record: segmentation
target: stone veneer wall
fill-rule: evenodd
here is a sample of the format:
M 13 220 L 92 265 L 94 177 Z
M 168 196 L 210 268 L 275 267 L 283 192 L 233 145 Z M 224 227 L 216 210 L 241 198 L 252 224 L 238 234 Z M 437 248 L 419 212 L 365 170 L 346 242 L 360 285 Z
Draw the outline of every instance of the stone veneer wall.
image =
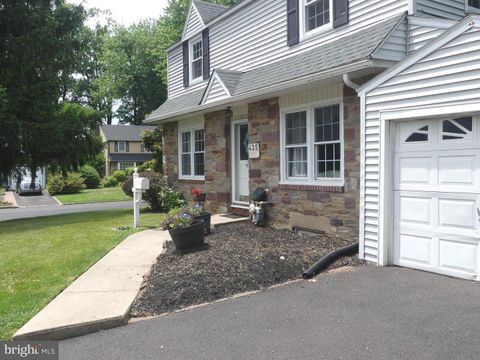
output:
M 290 227 L 297 226 L 332 233 L 336 233 L 340 236 L 354 238 L 358 237 L 359 211 L 360 148 L 360 105 L 359 98 L 353 90 L 344 87 L 344 163 L 345 187 L 301 186 L 279 185 L 280 175 L 280 146 L 279 109 L 278 98 L 271 99 L 249 104 L 248 116 L 249 122 L 249 139 L 251 143 L 259 143 L 261 148 L 261 159 L 250 159 L 250 189 L 252 193 L 259 186 L 269 189 L 270 193 L 269 199 L 272 203 L 268 209 L 268 219 L 271 224 L 282 227 Z
M 176 185 L 179 191 L 182 192 L 187 200 L 192 200 L 191 188 L 196 187 L 200 187 L 207 195 L 207 204 L 208 209 L 214 212 L 227 212 L 231 203 L 230 138 L 231 113 L 223 110 L 205 115 L 205 181 L 191 180 L 183 180 L 179 179 L 178 149 L 178 122 L 167 123 L 163 125 L 164 161 L 164 173 L 167 177 L 169 182 Z

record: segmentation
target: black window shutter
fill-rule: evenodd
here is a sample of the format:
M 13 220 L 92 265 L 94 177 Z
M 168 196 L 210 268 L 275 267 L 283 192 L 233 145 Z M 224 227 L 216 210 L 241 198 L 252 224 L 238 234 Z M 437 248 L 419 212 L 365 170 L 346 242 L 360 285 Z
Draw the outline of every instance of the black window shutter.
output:
M 333 4 L 334 6 L 334 14 L 333 27 L 335 28 L 345 24 L 348 23 L 349 19 L 349 7 L 348 0 L 334 0 Z
M 187 40 L 183 44 L 183 81 L 184 87 L 188 87 L 189 85 L 189 45 Z
M 117 152 L 118 152 L 118 143 L 116 140 L 114 143 L 114 151 Z
M 287 42 L 288 46 L 292 46 L 299 43 L 299 0 L 287 0 Z
M 209 43 L 209 30 L 208 28 L 203 30 L 202 35 L 203 57 L 203 78 L 204 80 L 208 80 L 210 76 L 210 59 L 209 48 L 210 50 Z
M 126 152 L 129 152 L 129 143 L 127 140 L 126 145 Z

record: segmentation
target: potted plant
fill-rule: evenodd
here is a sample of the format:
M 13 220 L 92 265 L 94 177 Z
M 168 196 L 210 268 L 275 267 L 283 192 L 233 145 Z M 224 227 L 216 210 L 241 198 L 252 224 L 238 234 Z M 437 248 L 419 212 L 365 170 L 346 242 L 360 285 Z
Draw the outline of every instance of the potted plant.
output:
M 192 193 L 194 197 L 195 204 L 193 208 L 188 209 L 188 211 L 192 216 L 195 219 L 204 221 L 205 231 L 208 235 L 211 230 L 211 212 L 205 210 L 206 193 L 202 193 L 202 190 L 198 188 L 193 188 Z
M 204 244 L 204 221 L 200 219 L 195 220 L 190 213 L 186 212 L 182 209 L 178 211 L 171 212 L 163 222 L 162 227 L 163 230 L 168 230 L 174 244 L 177 249 L 181 249 Z

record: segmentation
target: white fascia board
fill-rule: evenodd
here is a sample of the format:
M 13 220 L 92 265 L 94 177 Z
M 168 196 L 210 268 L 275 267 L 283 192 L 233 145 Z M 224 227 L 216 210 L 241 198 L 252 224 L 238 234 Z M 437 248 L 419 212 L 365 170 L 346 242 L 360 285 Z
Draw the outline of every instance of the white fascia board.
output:
M 189 23 L 192 11 L 195 11 L 203 26 L 205 28 L 205 24 L 202 17 L 201 17 L 199 12 L 196 7 L 194 1 L 192 0 L 190 6 L 185 22 L 182 33 L 182 40 L 177 43 L 173 46 L 167 49 L 166 52 L 168 52 L 172 49 L 180 44 L 182 44 L 185 39 L 185 34 L 188 24 Z
M 334 69 L 328 70 L 312 75 L 308 75 L 300 78 L 269 86 L 242 94 L 210 104 L 199 105 L 194 109 L 190 108 L 185 110 L 170 113 L 157 117 L 152 117 L 148 118 L 143 122 L 146 124 L 157 124 L 173 118 L 221 106 L 229 105 L 233 102 L 248 100 L 256 97 L 283 90 L 287 88 L 299 86 L 326 79 L 330 77 L 341 76 L 347 72 L 369 68 L 371 68 L 375 62 L 369 59 L 365 59 L 352 64 L 345 65 Z
M 405 70 L 433 52 L 454 39 L 472 27 L 477 26 L 476 21 L 480 18 L 472 16 L 468 16 L 434 40 L 402 61 L 392 67 L 362 86 L 358 89 L 359 94 L 366 93 L 374 89 L 401 72 Z

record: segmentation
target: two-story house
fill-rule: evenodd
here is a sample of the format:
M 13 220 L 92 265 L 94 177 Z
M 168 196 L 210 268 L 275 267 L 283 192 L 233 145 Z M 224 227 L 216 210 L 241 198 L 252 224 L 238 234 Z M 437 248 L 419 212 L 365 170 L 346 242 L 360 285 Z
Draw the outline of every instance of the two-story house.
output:
M 246 211 L 252 191 L 259 187 L 269 189 L 268 219 L 275 225 L 330 232 L 353 238 L 360 236 L 360 257 L 375 263 L 408 266 L 475 279 L 480 272 L 479 220 L 480 204 L 480 136 L 475 135 L 480 73 L 478 17 L 467 14 L 478 12 L 479 0 L 246 0 L 231 8 L 192 0 L 181 41 L 168 49 L 168 100 L 146 119 L 145 123 L 162 126 L 164 133 L 165 174 L 186 193 L 194 186 L 202 186 L 212 210 Z M 459 157 L 443 160 L 449 169 L 438 170 L 442 150 L 461 150 Z M 423 109 L 430 104 L 442 104 L 429 111 Z M 455 106 L 461 99 L 469 104 L 461 108 Z M 412 151 L 426 156 L 408 158 Z M 403 108 L 418 107 L 412 114 Z M 459 144 L 464 137 L 469 139 L 469 144 Z M 429 148 L 434 134 L 436 146 Z M 398 117 L 402 120 L 399 126 L 393 126 Z M 448 195 L 440 200 L 437 191 Z M 438 185 L 445 180 L 451 187 Z M 444 214 L 454 208 L 451 217 Z
M 112 125 L 100 126 L 100 134 L 104 143 L 105 161 L 105 169 L 106 175 L 110 175 L 113 171 L 136 167 L 152 159 L 152 153 L 144 145 L 141 138 L 142 132 L 146 130 L 154 130 L 155 126 L 134 126 Z

